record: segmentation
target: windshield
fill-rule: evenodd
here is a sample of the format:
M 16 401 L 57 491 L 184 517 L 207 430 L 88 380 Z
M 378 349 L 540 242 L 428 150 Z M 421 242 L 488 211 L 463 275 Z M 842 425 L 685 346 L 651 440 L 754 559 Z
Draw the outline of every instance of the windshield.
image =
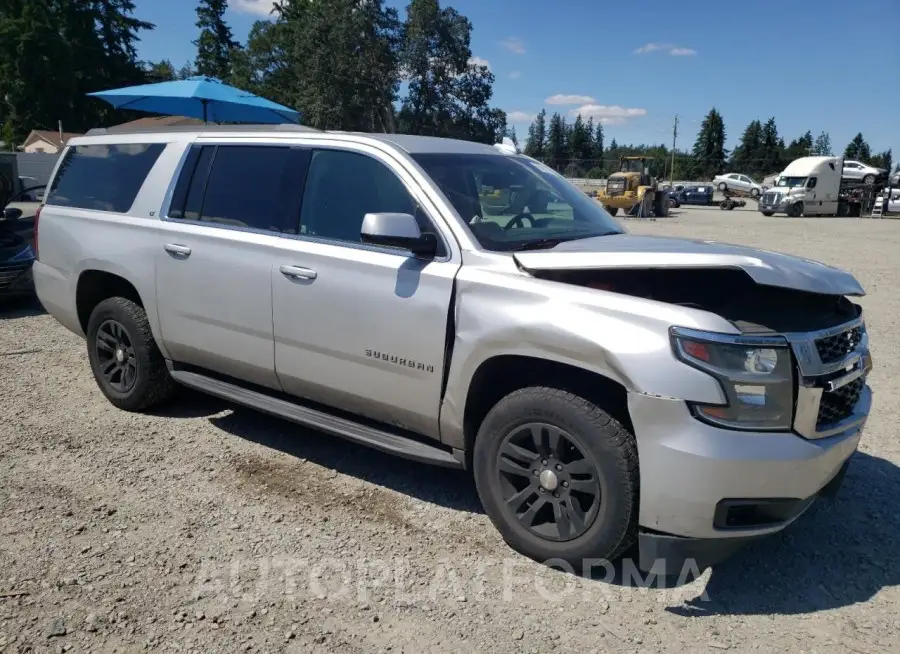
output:
M 550 247 L 563 241 L 623 233 L 623 229 L 599 204 L 547 167 L 527 157 L 506 155 L 429 153 L 411 155 L 436 183 L 468 226 L 472 234 L 483 248 L 494 251 L 511 251 L 536 247 Z
M 802 186 L 806 183 L 807 177 L 785 177 L 783 176 L 778 179 L 776 186 L 779 187 L 785 187 L 792 188 Z

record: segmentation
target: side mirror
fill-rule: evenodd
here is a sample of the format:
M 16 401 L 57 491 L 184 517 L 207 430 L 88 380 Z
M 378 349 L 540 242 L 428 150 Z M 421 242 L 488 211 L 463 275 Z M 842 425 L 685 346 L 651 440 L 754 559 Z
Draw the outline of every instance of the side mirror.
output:
M 435 256 L 438 244 L 436 236 L 430 233 L 422 233 L 417 221 L 413 215 L 404 213 L 368 213 L 364 217 L 361 229 L 361 240 L 365 243 L 405 249 L 410 251 L 416 256 L 426 258 Z
M 22 209 L 18 208 L 6 208 L 4 211 L 4 220 L 11 221 L 16 221 L 20 219 L 23 214 Z

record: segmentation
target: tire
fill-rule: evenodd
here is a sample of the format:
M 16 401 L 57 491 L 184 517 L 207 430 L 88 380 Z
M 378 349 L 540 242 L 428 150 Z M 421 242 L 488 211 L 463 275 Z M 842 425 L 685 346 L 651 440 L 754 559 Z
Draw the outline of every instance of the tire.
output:
M 511 393 L 493 407 L 480 426 L 473 451 L 473 467 L 477 490 L 485 510 L 504 539 L 513 549 L 537 561 L 564 560 L 579 572 L 585 560 L 592 558 L 615 559 L 635 543 L 638 529 L 639 485 L 638 453 L 634 436 L 601 408 L 579 396 L 555 388 L 529 387 Z M 549 435 L 560 434 L 558 441 L 568 445 L 553 452 Z M 579 511 L 584 519 L 581 524 L 564 518 Z M 509 498 L 518 498 L 521 502 L 517 508 L 510 508 Z M 535 524 L 534 518 L 553 519 L 552 523 Z M 539 434 L 540 447 L 535 445 L 533 433 Z M 520 445 L 511 455 L 510 442 Z M 596 488 L 597 496 L 590 496 L 589 488 Z M 532 513 L 530 526 L 522 523 Z M 585 491 L 572 492 L 576 484 Z M 552 497 L 555 487 L 559 497 Z
M 730 208 L 729 204 L 727 200 L 724 200 L 719 203 L 719 206 L 720 210 L 727 210 Z
M 790 217 L 800 217 L 803 212 L 803 208 L 801 203 L 797 202 L 789 206 L 786 213 Z
M 616 207 L 604 207 L 607 212 L 612 216 L 616 216 L 618 212 L 618 208 Z
M 667 195 L 659 192 L 654 194 L 654 212 L 657 217 L 667 217 L 669 213 L 669 199 Z
M 756 198 L 760 196 L 760 190 L 754 187 L 755 188 L 751 188 L 750 192 L 750 196 Z
M 837 213 L 837 217 L 848 217 L 850 213 L 850 205 L 845 201 L 841 200 L 838 202 Z
M 774 212 L 766 211 L 762 211 L 761 214 L 767 217 L 770 217 L 774 215 Z
M 870 174 L 866 175 L 863 179 L 863 183 L 866 185 L 870 185 L 874 184 L 875 180 L 875 176 Z
M 109 401 L 118 408 L 128 411 L 141 411 L 160 405 L 174 394 L 176 384 L 169 374 L 163 357 L 155 341 L 144 309 L 133 301 L 122 297 L 113 297 L 100 302 L 91 313 L 86 332 L 89 360 L 97 385 Z M 112 367 L 112 373 L 103 373 Z
M 717 187 L 719 191 L 723 191 L 727 190 L 727 184 L 724 182 L 720 182 Z

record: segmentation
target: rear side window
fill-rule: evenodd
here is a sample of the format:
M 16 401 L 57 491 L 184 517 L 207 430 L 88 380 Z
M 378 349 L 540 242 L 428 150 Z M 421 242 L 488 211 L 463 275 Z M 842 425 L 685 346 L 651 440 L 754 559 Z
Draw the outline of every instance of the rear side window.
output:
M 164 149 L 166 144 L 133 144 L 82 145 L 73 147 L 68 150 L 48 193 L 46 203 L 50 205 L 122 213 L 128 212 L 147 176 Z
M 310 151 L 286 146 L 211 145 L 207 146 L 194 146 L 189 153 L 173 194 L 173 201 L 167 216 L 230 226 L 278 232 L 295 233 L 306 163 Z

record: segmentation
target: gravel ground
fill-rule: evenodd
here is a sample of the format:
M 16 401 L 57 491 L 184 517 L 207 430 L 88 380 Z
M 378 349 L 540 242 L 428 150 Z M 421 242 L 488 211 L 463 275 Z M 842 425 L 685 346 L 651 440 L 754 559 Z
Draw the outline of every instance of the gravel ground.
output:
M 718 239 L 790 252 L 844 267 L 856 273 L 870 294 L 864 299 L 876 365 L 871 376 L 877 406 L 838 499 L 818 504 L 785 533 L 755 545 L 697 579 L 673 588 L 636 575 L 628 561 L 586 579 L 551 570 L 511 553 L 488 523 L 467 474 L 415 465 L 187 392 L 164 414 L 143 416 L 116 411 L 95 388 L 81 341 L 39 311 L 20 306 L 0 314 L 0 652 L 62 651 L 335 652 L 760 651 L 872 652 L 896 650 L 900 621 L 900 559 L 897 508 L 900 504 L 898 409 L 887 398 L 900 391 L 900 292 L 900 223 L 893 221 L 765 218 L 750 210 L 686 209 L 658 221 L 627 221 L 630 231 Z

